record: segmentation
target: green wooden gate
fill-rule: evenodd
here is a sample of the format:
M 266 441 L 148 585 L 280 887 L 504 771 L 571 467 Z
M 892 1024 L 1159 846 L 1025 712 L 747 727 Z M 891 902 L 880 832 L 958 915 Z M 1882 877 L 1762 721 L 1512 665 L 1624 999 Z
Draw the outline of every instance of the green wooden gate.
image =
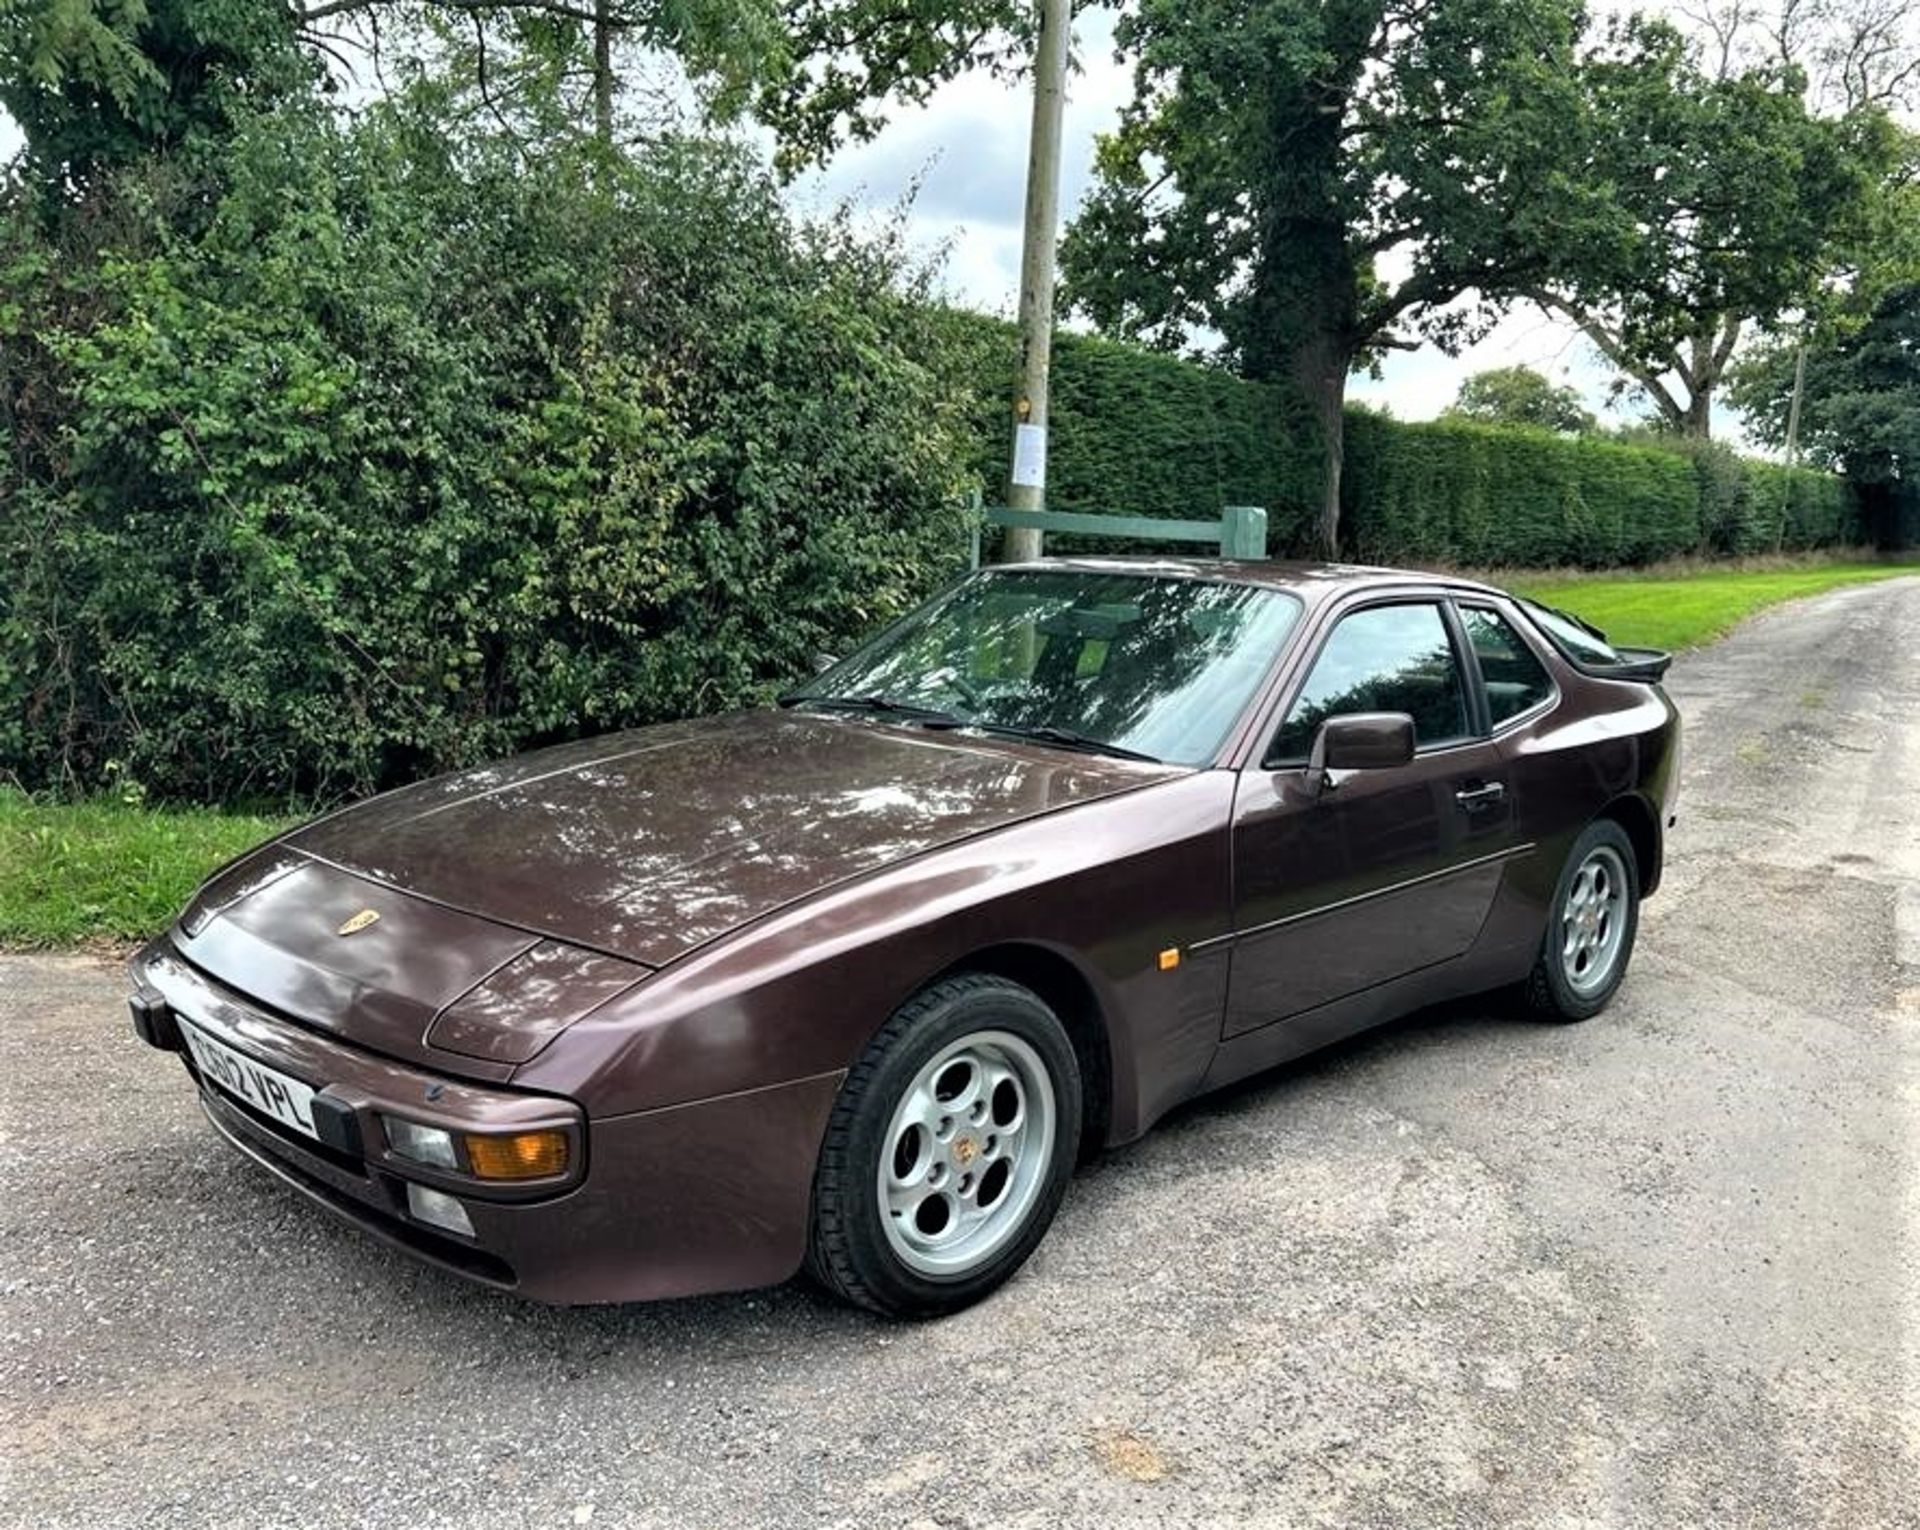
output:
M 1267 511 L 1259 506 L 1228 506 L 1216 520 L 1180 520 L 1100 513 L 1023 511 L 1001 506 L 981 507 L 976 500 L 973 509 L 971 567 L 981 566 L 981 534 L 984 527 L 1017 528 L 1134 540 L 1210 545 L 1222 558 L 1263 561 L 1267 556 Z

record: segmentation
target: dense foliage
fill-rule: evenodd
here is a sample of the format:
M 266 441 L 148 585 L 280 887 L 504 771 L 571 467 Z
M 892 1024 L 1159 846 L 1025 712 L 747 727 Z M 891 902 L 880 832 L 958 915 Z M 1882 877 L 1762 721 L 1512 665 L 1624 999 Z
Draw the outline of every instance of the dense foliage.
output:
M 1322 450 L 1319 546 L 1341 548 L 1344 389 L 1353 369 L 1418 338 L 1452 348 L 1483 330 L 1502 306 L 1523 298 L 1578 326 L 1618 375 L 1618 387 L 1642 393 L 1670 431 L 1706 440 L 1715 394 L 1742 342 L 1796 321 L 1856 258 L 1897 180 L 1903 137 L 1886 111 L 1913 58 L 1896 17 L 1854 35 L 1864 52 L 1837 97 L 1808 85 L 1829 43 L 1848 33 L 1835 6 L 1783 10 L 1762 57 L 1745 47 L 1758 10 L 1743 4 L 1724 16 L 1686 7 L 1692 31 L 1636 14 L 1600 26 L 1595 9 L 1561 0 L 1145 0 L 1125 8 L 1114 33 L 1119 54 L 1134 65 L 1134 97 L 1097 150 L 1094 184 L 1061 245 L 1068 301 L 1105 333 L 1176 350 L 1207 348 L 1245 377 L 1289 386 Z
M 1634 446 L 1522 428 L 1495 428 L 1458 420 L 1410 425 L 1361 414 L 1350 421 L 1351 525 L 1357 555 L 1378 560 L 1421 559 L 1488 565 L 1632 565 L 1682 554 L 1734 554 L 1835 545 L 1859 540 L 1856 513 L 1846 485 L 1828 475 L 1752 461 L 1703 443 L 1693 450 Z
M 1762 438 L 1778 444 L 1788 436 L 1797 371 L 1803 402 L 1797 444 L 1810 461 L 1845 473 L 1861 494 L 1878 540 L 1888 546 L 1911 546 L 1920 541 L 1920 281 L 1894 282 L 1837 315 L 1808 341 L 1803 362 L 1795 346 L 1783 343 L 1756 353 L 1737 378 L 1736 395 Z
M 1065 332 L 1054 340 L 1047 500 L 1051 508 L 1177 518 L 1209 518 L 1228 505 L 1268 506 L 1273 544 L 1284 549 L 1307 535 L 1306 514 L 1319 490 L 1319 453 L 1278 388 L 1245 382 L 1222 368 L 1199 365 L 1129 344 Z M 989 499 L 998 499 L 1005 486 L 1011 428 L 1007 404 L 1019 350 L 1012 324 L 950 309 L 943 314 L 952 382 L 969 406 L 972 441 L 969 468 Z
M 1580 71 L 1579 149 L 1571 158 L 1588 196 L 1608 213 L 1577 232 L 1572 258 L 1550 262 L 1526 290 L 1550 311 L 1572 320 L 1671 430 L 1702 440 L 1710 436 L 1714 398 L 1744 338 L 1772 331 L 1814 302 L 1867 238 L 1899 162 L 1902 136 L 1878 104 L 1863 102 L 1839 116 L 1818 115 L 1806 94 L 1806 72 L 1798 59 L 1776 57 L 1740 61 L 1682 33 L 1666 20 L 1632 15 L 1617 20 Z
M 11 206 L 0 227 L 0 766 L 27 784 L 93 785 L 120 772 L 167 794 L 212 797 L 363 789 L 546 738 L 742 703 L 920 594 L 957 557 L 965 439 L 936 355 L 933 314 L 897 286 L 897 251 L 791 225 L 763 176 L 717 150 L 663 143 L 643 165 L 469 136 L 458 149 L 401 107 L 349 126 L 291 108 L 251 124 L 211 173 L 176 155 L 139 169 L 51 225 Z
M 153 151 L 207 146 L 225 138 L 248 113 L 271 101 L 312 92 L 321 82 L 316 60 L 296 46 L 289 12 L 251 0 L 0 0 L 0 105 L 25 137 L 26 174 L 40 196 L 54 202 L 81 192 L 101 175 Z

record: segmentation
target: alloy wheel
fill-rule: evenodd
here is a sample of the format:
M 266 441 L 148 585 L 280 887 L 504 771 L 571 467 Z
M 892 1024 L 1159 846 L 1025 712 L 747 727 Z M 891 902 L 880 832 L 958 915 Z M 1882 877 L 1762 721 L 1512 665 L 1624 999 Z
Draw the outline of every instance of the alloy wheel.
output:
M 1614 847 L 1602 844 L 1592 849 L 1574 874 L 1561 913 L 1561 963 L 1566 982 L 1574 992 L 1584 998 L 1601 991 L 1611 979 L 1625 945 L 1627 923 L 1625 906 L 1630 886 L 1626 866 Z
M 1058 1114 L 1054 1082 L 1037 1050 L 1007 1031 L 987 1030 L 969 1034 L 940 1049 L 917 1073 L 895 1106 L 878 1170 L 879 1201 L 890 1247 L 909 1268 L 930 1277 L 960 1278 L 988 1262 L 1020 1231 L 1048 1178 Z

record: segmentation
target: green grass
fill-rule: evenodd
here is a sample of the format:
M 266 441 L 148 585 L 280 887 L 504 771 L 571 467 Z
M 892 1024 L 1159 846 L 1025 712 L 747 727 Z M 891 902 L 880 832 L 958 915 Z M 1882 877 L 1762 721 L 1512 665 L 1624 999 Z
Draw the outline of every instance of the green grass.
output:
M 284 828 L 283 820 L 200 809 L 150 808 L 102 800 L 59 804 L 43 802 L 0 788 L 0 947 L 42 948 L 142 938 L 166 926 L 210 869 Z
M 1680 651 L 1712 640 L 1754 613 L 1770 605 L 1854 583 L 1920 573 L 1920 564 L 1830 563 L 1798 568 L 1691 573 L 1673 577 L 1662 573 L 1539 578 L 1513 574 L 1499 581 L 1517 592 L 1574 613 L 1601 629 L 1616 643 Z

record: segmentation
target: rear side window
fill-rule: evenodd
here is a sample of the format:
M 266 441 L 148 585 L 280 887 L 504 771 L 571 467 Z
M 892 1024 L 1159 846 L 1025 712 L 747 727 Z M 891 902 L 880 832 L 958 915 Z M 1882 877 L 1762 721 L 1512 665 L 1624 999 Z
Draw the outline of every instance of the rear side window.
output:
M 1270 751 L 1269 764 L 1304 762 L 1321 725 L 1328 717 L 1357 712 L 1404 712 L 1413 718 L 1417 748 L 1464 738 L 1470 733 L 1465 692 L 1459 664 L 1438 606 L 1427 602 L 1369 608 L 1342 618 L 1321 650 Z
M 1496 727 L 1547 699 L 1554 689 L 1550 678 L 1537 656 L 1504 617 L 1490 608 L 1461 606 L 1460 616 L 1484 680 L 1492 726 Z
M 1622 656 L 1600 633 L 1564 612 L 1529 601 L 1522 601 L 1521 605 L 1531 619 L 1552 642 L 1577 663 L 1612 666 L 1622 663 Z

